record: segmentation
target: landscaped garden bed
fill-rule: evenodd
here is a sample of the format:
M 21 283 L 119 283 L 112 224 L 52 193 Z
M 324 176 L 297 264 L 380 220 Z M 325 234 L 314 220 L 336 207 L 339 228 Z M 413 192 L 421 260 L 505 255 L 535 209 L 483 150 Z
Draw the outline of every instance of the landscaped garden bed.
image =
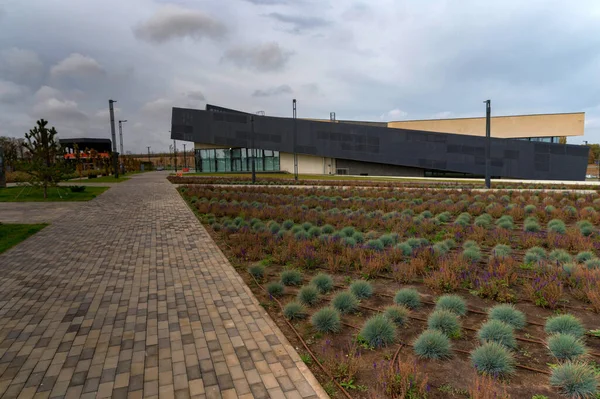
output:
M 488 193 L 444 189 L 432 190 L 394 187 L 368 189 L 324 187 L 297 189 L 282 187 L 257 187 L 190 185 L 178 189 L 262 303 L 328 391 L 334 397 L 491 398 L 595 397 L 600 361 L 600 243 L 597 225 L 600 220 L 600 197 L 561 192 L 503 191 Z

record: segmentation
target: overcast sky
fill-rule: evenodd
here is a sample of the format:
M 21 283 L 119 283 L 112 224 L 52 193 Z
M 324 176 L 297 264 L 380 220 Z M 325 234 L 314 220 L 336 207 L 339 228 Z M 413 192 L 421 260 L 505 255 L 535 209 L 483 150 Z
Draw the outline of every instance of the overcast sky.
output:
M 62 137 L 110 137 L 108 98 L 116 99 L 116 119 L 127 119 L 124 129 L 125 150 L 140 152 L 151 146 L 153 151 L 168 149 L 171 106 L 202 108 L 209 103 L 251 112 L 262 111 L 275 116 L 291 116 L 292 97 L 298 100 L 298 117 L 325 118 L 334 110 L 338 119 L 387 120 L 482 116 L 485 110 L 482 100 L 492 98 L 493 115 L 586 111 L 586 138 L 570 139 L 568 143 L 600 142 L 600 3 L 596 0 L 518 0 L 381 0 L 359 1 L 329 0 L 0 0 L 0 135 L 21 137 L 40 118 L 48 119 Z

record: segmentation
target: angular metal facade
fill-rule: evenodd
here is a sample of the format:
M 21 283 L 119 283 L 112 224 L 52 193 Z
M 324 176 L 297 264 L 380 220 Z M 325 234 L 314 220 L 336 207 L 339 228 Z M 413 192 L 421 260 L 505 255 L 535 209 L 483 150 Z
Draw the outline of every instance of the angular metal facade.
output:
M 426 169 L 483 175 L 485 171 L 485 138 L 481 137 L 353 124 L 322 122 L 298 119 L 261 116 L 242 113 L 227 112 L 221 108 L 219 112 L 180 108 L 173 108 L 172 117 L 171 139 L 234 147 L 258 148 L 277 151 L 413 167 Z M 543 180 L 585 180 L 589 148 L 585 146 L 566 145 L 491 138 L 491 175 L 512 178 Z M 254 122 L 254 134 L 252 134 L 252 118 Z M 294 134 L 296 134 L 296 145 L 294 149 Z

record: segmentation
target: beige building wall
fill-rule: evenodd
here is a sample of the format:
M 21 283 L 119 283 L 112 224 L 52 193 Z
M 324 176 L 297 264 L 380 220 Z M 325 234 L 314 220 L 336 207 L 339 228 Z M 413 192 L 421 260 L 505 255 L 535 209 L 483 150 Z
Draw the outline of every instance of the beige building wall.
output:
M 298 174 L 324 174 L 335 173 L 335 159 L 302 154 L 298 154 Z M 293 154 L 280 152 L 280 170 L 285 172 L 294 173 L 294 165 Z
M 584 132 L 585 113 L 550 114 L 507 116 L 491 117 L 491 137 L 506 138 L 516 138 L 539 137 L 582 136 Z M 477 118 L 444 119 L 430 120 L 397 121 L 388 123 L 388 127 L 459 134 L 479 136 L 485 136 L 485 117 Z

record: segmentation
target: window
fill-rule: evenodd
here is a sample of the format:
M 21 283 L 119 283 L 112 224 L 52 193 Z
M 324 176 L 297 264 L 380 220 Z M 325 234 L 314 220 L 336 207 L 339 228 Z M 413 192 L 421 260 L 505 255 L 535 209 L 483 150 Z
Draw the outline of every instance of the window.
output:
M 252 157 L 253 153 L 251 149 L 241 148 L 231 149 L 228 148 L 224 149 L 195 150 L 196 160 L 196 171 L 201 172 L 248 172 L 252 170 Z M 256 149 L 254 152 L 256 158 L 255 165 L 256 171 L 279 171 L 280 165 L 279 151 L 263 150 Z

